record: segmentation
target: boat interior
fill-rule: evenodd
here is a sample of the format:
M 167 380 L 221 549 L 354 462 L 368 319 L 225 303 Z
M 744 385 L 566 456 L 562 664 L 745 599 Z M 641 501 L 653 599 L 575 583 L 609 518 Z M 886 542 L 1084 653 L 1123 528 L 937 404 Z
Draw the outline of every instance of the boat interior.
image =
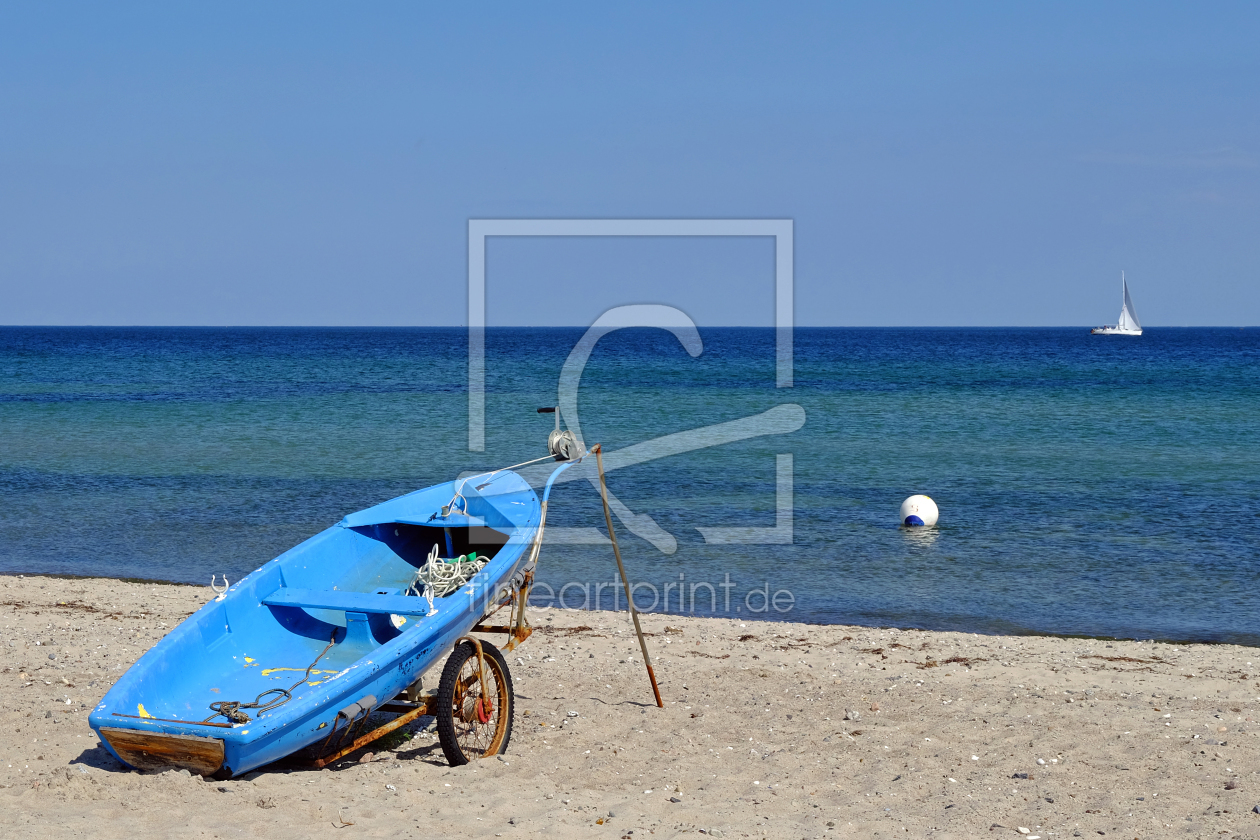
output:
M 440 526 L 395 522 L 331 528 L 297 546 L 246 579 L 228 595 L 192 617 L 132 668 L 135 672 L 112 711 L 131 716 L 198 722 L 214 714 L 209 704 L 220 701 L 253 702 L 258 695 L 272 689 L 291 689 L 314 661 L 309 681 L 294 692 L 294 699 L 407 630 L 428 621 L 441 622 L 444 611 L 468 608 L 466 599 L 435 599 L 439 614 L 430 618 L 425 598 L 403 594 L 435 545 L 443 559 L 476 552 L 479 557 L 495 558 L 510 544 L 509 534 L 462 517 L 450 517 L 465 524 Z M 402 630 L 396 626 L 391 616 L 403 618 Z

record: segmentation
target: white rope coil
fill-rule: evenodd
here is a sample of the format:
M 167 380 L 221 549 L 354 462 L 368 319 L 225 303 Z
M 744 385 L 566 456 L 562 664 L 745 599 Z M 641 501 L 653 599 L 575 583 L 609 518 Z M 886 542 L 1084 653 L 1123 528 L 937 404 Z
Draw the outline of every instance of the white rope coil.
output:
M 488 558 L 471 559 L 463 555 L 456 559 L 446 560 L 438 556 L 438 549 L 436 544 L 429 554 L 424 565 L 417 570 L 415 578 L 408 589 L 420 596 L 425 588 L 432 593 L 434 597 L 445 597 L 451 594 L 470 581 L 488 562 Z

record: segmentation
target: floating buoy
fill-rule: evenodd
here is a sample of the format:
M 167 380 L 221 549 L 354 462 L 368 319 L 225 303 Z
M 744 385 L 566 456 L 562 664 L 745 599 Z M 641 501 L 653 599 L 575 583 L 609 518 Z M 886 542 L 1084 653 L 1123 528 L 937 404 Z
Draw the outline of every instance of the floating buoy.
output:
M 930 527 L 936 525 L 939 515 L 939 511 L 935 502 L 929 497 L 925 495 L 915 495 L 906 499 L 902 504 L 900 510 L 901 524 L 905 526 L 921 526 Z

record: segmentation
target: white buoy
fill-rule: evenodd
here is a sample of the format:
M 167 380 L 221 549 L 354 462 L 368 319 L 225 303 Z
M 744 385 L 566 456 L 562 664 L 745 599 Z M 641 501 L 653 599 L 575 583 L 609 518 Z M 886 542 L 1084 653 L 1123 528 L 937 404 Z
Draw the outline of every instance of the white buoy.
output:
M 939 515 L 939 511 L 935 502 L 929 497 L 925 495 L 914 495 L 903 501 L 900 510 L 901 524 L 905 526 L 919 526 L 930 527 L 936 525 Z

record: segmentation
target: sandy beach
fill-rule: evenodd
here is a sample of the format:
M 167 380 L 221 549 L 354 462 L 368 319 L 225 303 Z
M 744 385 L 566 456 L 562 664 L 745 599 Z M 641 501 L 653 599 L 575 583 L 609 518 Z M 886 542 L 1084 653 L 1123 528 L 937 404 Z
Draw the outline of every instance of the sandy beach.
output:
M 1254 720 L 1260 693 L 1260 652 L 1254 648 L 971 634 L 646 615 L 644 621 L 666 708 L 656 709 L 626 615 L 552 609 L 531 612 L 537 632 L 509 659 L 517 693 L 515 727 L 507 755 L 454 769 L 446 765 L 427 717 L 408 732 L 321 771 L 278 765 L 223 783 L 180 772 L 140 773 L 125 770 L 99 745 L 86 722 L 88 710 L 137 657 L 212 595 L 208 588 L 93 579 L 4 576 L 0 578 L 0 793 L 5 837 L 481 837 L 616 838 L 667 837 L 1260 837 L 1260 726 Z

